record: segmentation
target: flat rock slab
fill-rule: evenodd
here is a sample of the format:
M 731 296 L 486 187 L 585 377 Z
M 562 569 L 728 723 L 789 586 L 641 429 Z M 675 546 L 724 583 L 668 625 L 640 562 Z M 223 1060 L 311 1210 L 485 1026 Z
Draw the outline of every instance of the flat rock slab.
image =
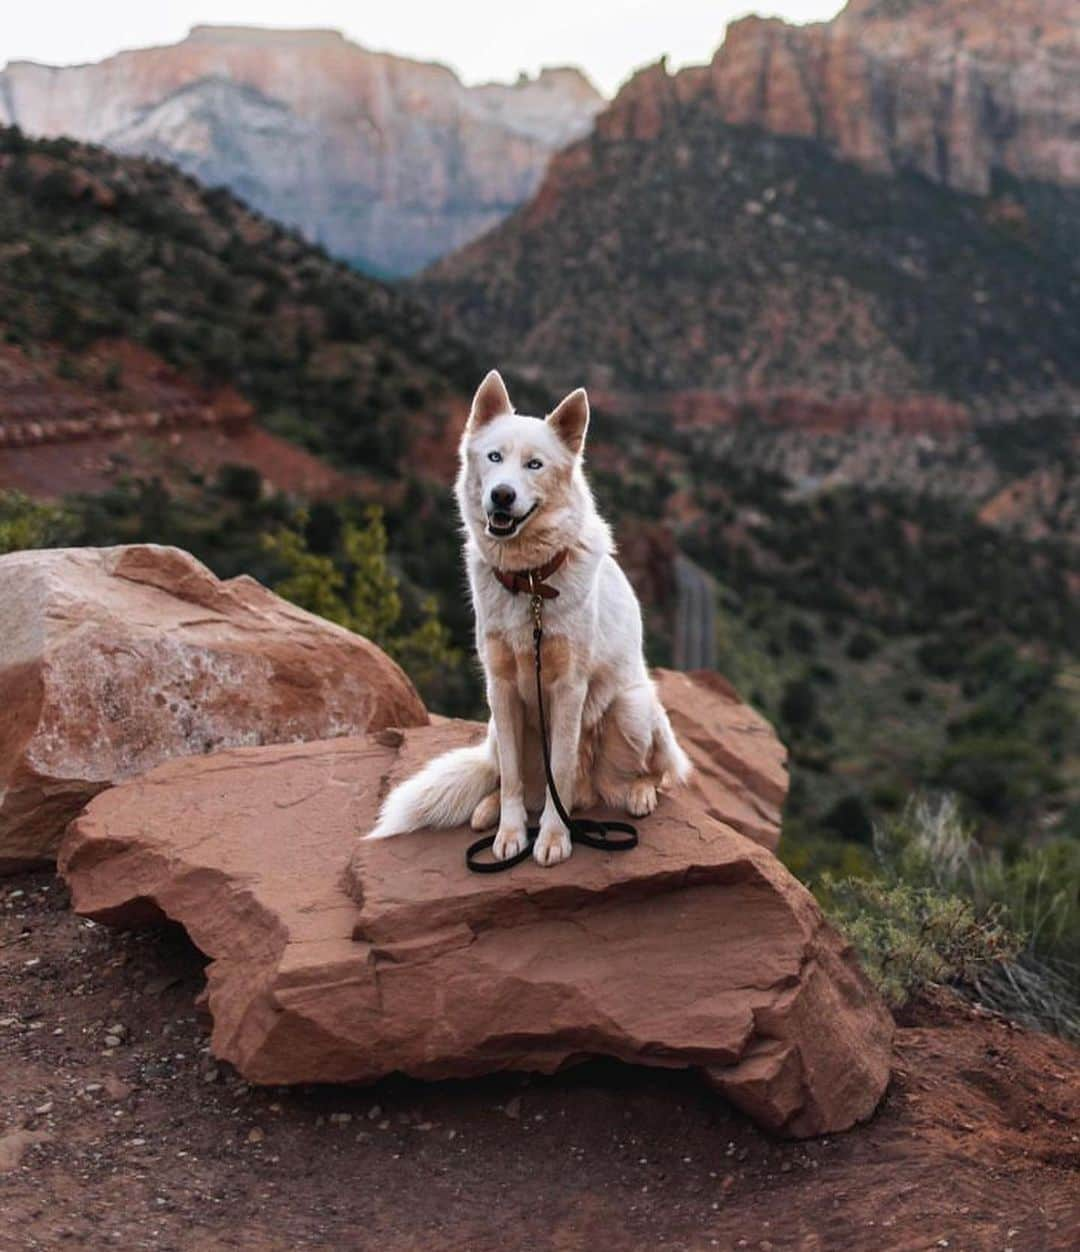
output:
M 174 918 L 207 956 L 213 1052 L 255 1083 L 368 1082 L 396 1071 L 431 1080 L 511 1070 L 552 1071 L 597 1054 L 654 1066 L 694 1068 L 765 1127 L 793 1136 L 839 1131 L 872 1114 L 888 1082 L 892 1020 L 809 894 L 770 853 L 704 811 L 694 791 L 663 799 L 655 815 L 641 823 L 640 848 L 621 855 L 578 849 L 568 862 L 548 871 L 529 863 L 495 876 L 469 875 L 463 863 L 470 832 L 427 832 L 356 845 L 355 833 L 370 828 L 385 788 L 432 756 L 482 734 L 474 723 L 442 722 L 428 727 L 311 744 L 244 749 L 171 762 L 97 797 L 70 829 L 60 860 L 77 911 L 102 922 L 135 926 Z
M 331 738 L 386 726 L 427 724 L 428 716 L 410 681 L 396 664 L 369 641 L 292 606 L 247 576 L 222 582 L 191 556 L 178 549 L 147 544 L 120 547 L 16 552 L 0 559 L 0 873 L 52 859 L 67 823 L 93 795 L 166 760 L 232 746 Z

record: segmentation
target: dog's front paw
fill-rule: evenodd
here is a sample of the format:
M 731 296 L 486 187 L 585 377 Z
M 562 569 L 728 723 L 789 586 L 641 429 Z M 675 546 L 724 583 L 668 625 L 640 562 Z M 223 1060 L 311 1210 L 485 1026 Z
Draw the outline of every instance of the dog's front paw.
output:
M 639 779 L 630 786 L 627 794 L 626 805 L 629 814 L 635 817 L 642 817 L 650 815 L 656 808 L 658 799 L 655 785 L 647 779 Z
M 533 847 L 533 857 L 540 866 L 551 867 L 569 858 L 572 852 L 572 845 L 568 831 L 561 827 L 541 830 Z
M 501 828 L 496 835 L 492 850 L 492 854 L 496 860 L 509 860 L 525 849 L 528 841 L 526 832 L 524 828 Z

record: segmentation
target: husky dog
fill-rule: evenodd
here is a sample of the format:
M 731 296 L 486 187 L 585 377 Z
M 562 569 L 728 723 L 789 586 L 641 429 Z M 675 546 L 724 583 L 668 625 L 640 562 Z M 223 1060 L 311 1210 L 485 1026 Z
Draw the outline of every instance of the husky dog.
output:
M 658 788 L 688 778 L 691 764 L 675 737 L 643 660 L 641 606 L 614 557 L 611 532 L 597 512 L 581 463 L 590 410 L 584 389 L 569 394 L 545 420 L 515 414 L 502 377 L 492 370 L 477 390 L 461 443 L 456 495 L 464 525 L 466 560 L 491 715 L 486 740 L 436 759 L 389 794 L 369 838 L 381 838 L 424 827 L 451 827 L 470 821 L 476 831 L 498 828 L 492 852 L 497 859 L 509 859 L 527 846 L 527 811 L 542 812 L 532 855 L 539 864 L 551 867 L 572 855 L 571 839 L 545 786 L 536 697 L 531 589 L 541 583 L 543 618 L 542 672 L 553 780 L 567 812 L 602 802 L 641 818 L 655 810 Z

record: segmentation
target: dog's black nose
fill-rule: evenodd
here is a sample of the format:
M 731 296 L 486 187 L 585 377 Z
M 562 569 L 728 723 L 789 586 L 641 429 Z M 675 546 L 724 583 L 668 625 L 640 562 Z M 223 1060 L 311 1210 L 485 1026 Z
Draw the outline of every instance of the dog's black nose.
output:
M 496 508 L 502 510 L 508 510 L 513 504 L 516 498 L 516 491 L 511 487 L 503 483 L 492 488 L 490 494 L 492 505 Z

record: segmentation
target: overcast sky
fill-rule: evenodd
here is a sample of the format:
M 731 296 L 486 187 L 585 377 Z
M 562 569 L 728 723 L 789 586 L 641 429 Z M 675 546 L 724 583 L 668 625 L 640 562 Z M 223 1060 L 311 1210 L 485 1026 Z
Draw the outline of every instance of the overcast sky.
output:
M 518 0 L 297 0 L 36 0 L 0 0 L 0 65 L 16 58 L 61 65 L 98 60 L 121 49 L 176 42 L 196 23 L 334 27 L 368 47 L 451 64 L 468 82 L 513 79 L 521 69 L 533 73 L 542 65 L 573 63 L 583 67 L 601 89 L 610 94 L 631 70 L 666 53 L 674 66 L 707 60 L 719 44 L 727 21 L 754 10 L 801 22 L 829 18 L 842 7 L 842 0 L 762 0 L 761 4 L 724 0 L 546 0 L 525 5 Z

